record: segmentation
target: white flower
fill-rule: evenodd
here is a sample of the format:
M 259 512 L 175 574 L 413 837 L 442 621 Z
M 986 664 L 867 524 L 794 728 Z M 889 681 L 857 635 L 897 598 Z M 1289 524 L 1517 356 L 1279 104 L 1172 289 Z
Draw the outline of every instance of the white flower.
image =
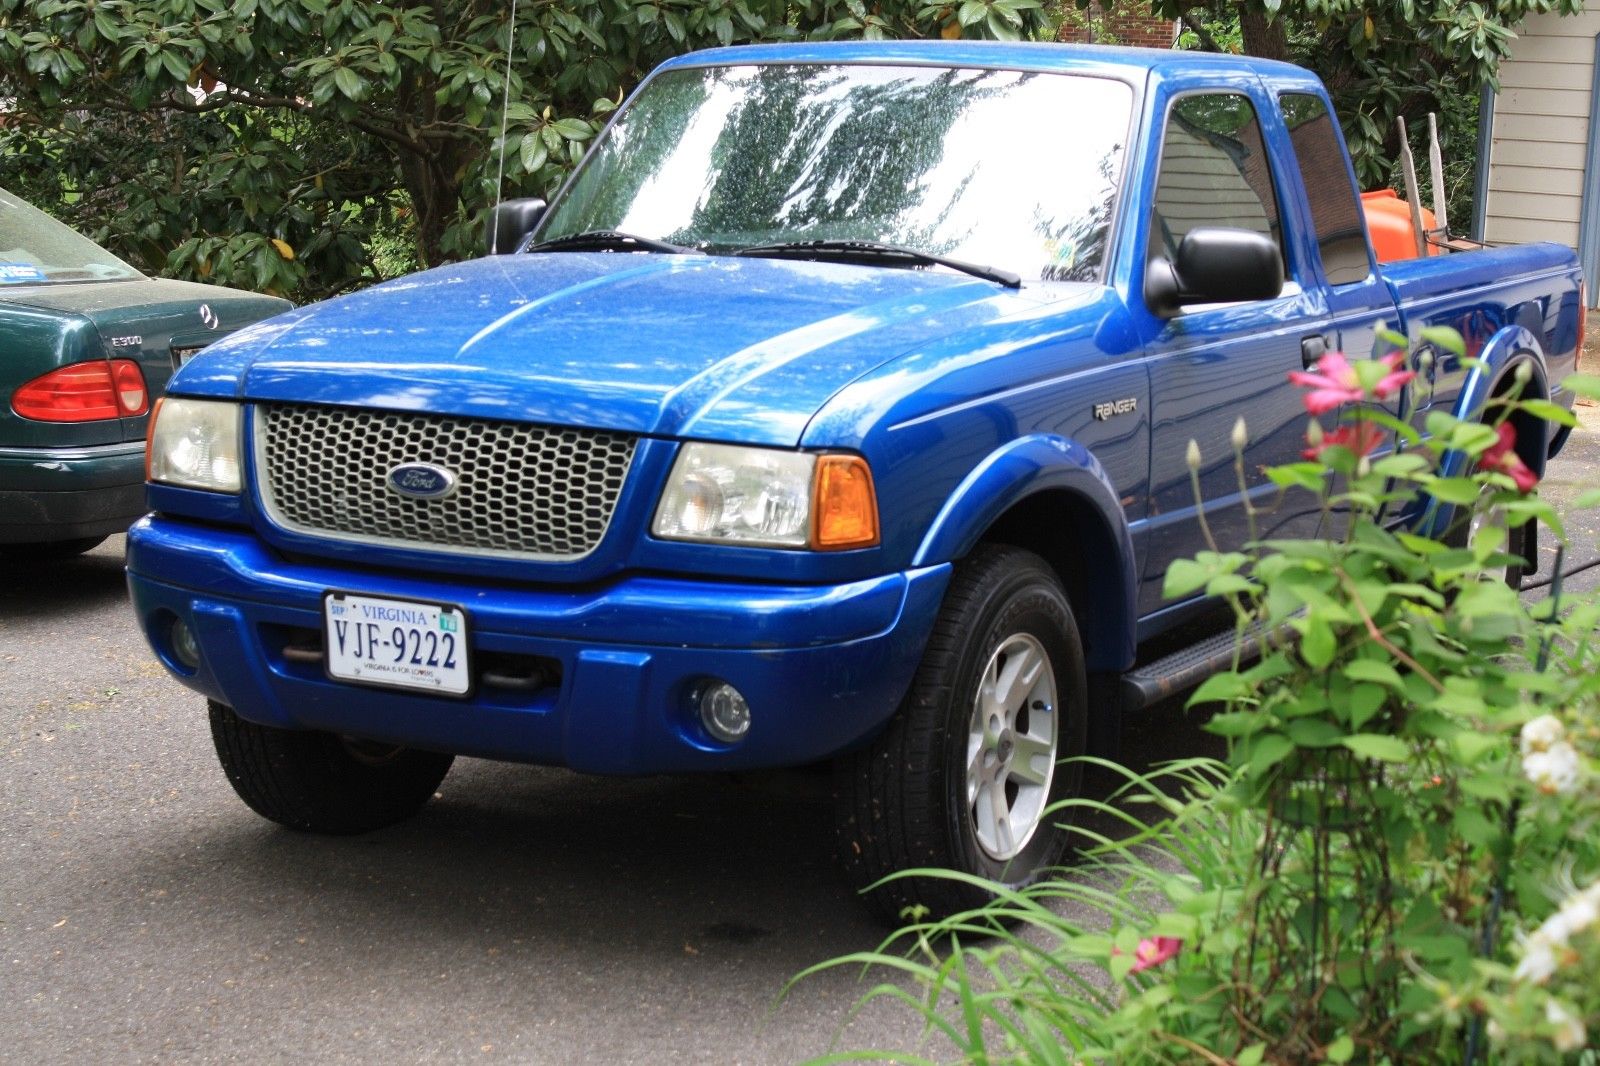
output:
M 1546 919 L 1532 935 L 1531 939 L 1545 942 L 1557 946 L 1565 947 L 1572 937 L 1582 933 L 1600 921 L 1600 881 L 1566 899 L 1555 914 Z
M 1558 938 L 1563 942 L 1571 936 L 1583 933 L 1600 918 L 1600 910 L 1595 901 L 1580 893 L 1568 901 L 1552 919 L 1560 918 L 1564 922 L 1566 937 Z
M 1524 980 L 1537 984 L 1542 984 L 1554 974 L 1558 965 L 1554 946 L 1547 940 L 1537 935 L 1526 942 L 1523 956 L 1514 970 L 1514 978 L 1519 981 Z
M 1248 429 L 1244 418 L 1240 416 L 1236 421 L 1232 430 L 1231 443 L 1235 453 L 1244 451 L 1248 443 Z
M 1576 791 L 1582 780 L 1583 766 L 1577 751 L 1567 742 L 1558 740 L 1543 751 L 1536 751 L 1525 756 L 1522 763 L 1525 775 L 1542 792 L 1549 794 L 1569 794 Z
M 1579 1050 L 1585 1046 L 1587 1034 L 1582 1020 L 1555 999 L 1546 1000 L 1545 1013 L 1546 1021 L 1557 1028 L 1551 1036 L 1551 1042 L 1557 1051 L 1568 1052 Z
M 1522 727 L 1520 735 L 1522 756 L 1526 757 L 1536 752 L 1543 752 L 1565 739 L 1565 730 L 1562 721 L 1554 715 L 1546 714 L 1529 721 Z

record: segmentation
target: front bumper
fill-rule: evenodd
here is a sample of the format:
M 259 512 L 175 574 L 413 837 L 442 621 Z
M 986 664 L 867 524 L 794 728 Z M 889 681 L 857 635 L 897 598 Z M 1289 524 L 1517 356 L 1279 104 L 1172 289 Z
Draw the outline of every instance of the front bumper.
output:
M 203 525 L 157 514 L 137 522 L 128 534 L 128 575 L 134 606 L 148 641 L 179 681 L 260 724 L 313 729 L 449 752 L 619 774 L 798 766 L 844 751 L 882 727 L 909 686 L 950 576 L 948 564 L 833 586 L 774 585 L 635 576 L 588 588 L 511 587 L 403 572 L 360 570 L 286 559 L 247 531 Z M 528 693 L 483 684 L 465 700 L 360 687 L 328 680 L 321 665 L 284 654 L 294 634 L 321 630 L 322 594 L 329 589 L 460 605 L 469 615 L 474 657 L 531 657 L 559 664 L 559 683 Z M 698 725 L 689 694 L 709 677 L 725 680 L 743 692 L 752 710 L 751 730 L 737 746 L 715 743 Z M 200 668 L 188 671 L 171 654 L 172 620 L 188 622 L 201 648 Z
M 146 512 L 144 488 L 144 443 L 132 442 L 101 446 L 73 448 L 0 448 L 0 544 L 57 541 L 103 536 L 123 532 L 134 519 Z

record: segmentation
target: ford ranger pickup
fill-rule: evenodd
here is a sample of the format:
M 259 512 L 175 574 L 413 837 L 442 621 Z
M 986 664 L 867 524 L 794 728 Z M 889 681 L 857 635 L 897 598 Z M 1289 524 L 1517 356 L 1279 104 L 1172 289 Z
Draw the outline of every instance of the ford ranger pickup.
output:
M 1219 539 L 1246 540 L 1242 500 L 1279 492 L 1261 470 L 1299 459 L 1307 418 L 1288 376 L 1333 350 L 1371 358 L 1380 327 L 1417 340 L 1418 375 L 1391 410 L 1418 423 L 1436 409 L 1474 418 L 1526 363 L 1530 391 L 1570 406 L 1556 383 L 1574 369 L 1584 300 L 1576 256 L 1551 243 L 1490 249 L 1378 266 L 1365 233 L 1354 175 L 1323 86 L 1304 69 L 1244 57 L 1073 46 L 927 42 L 743 47 L 684 55 L 649 74 L 551 202 L 511 201 L 493 214 L 493 255 L 404 278 L 242 328 L 174 375 L 150 433 L 148 515 L 129 534 L 131 598 L 148 641 L 171 674 L 206 698 L 219 761 L 241 798 L 264 817 L 304 831 L 356 833 L 403 819 L 428 800 L 457 754 L 620 775 L 740 770 L 834 764 L 839 857 L 858 888 L 905 868 L 943 867 L 1023 886 L 1063 860 L 1067 834 L 1049 810 L 1081 786 L 1080 754 L 1114 736 L 1119 715 L 1197 679 L 1216 646 L 1151 652 L 1206 603 L 1162 600 L 1167 565 L 1202 548 L 1201 515 Z M 868 894 L 890 919 L 910 904 L 945 913 L 985 898 L 966 882 L 899 878 Z M 1318 537 L 1322 510 L 1311 497 L 1275 509 L 1268 537 Z M 1538 472 L 1562 440 L 1537 422 L 1517 435 L 1523 459 Z M 1422 329 L 1456 328 L 1475 360 L 1425 348 Z M 1239 489 L 1230 434 L 1243 415 L 1248 485 Z M 1202 457 L 1195 490 L 1184 454 L 1193 439 Z

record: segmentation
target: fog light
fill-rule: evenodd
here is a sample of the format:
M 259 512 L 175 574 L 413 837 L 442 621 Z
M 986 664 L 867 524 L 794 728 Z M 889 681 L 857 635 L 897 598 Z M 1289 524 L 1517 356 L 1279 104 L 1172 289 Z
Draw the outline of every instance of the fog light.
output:
M 197 669 L 200 663 L 200 651 L 196 638 L 189 626 L 181 619 L 174 619 L 170 632 L 170 641 L 173 654 L 180 664 L 190 669 Z
M 735 743 L 745 736 L 750 726 L 750 711 L 747 701 L 738 690 L 726 682 L 716 681 L 706 684 L 699 692 L 699 712 L 703 726 L 714 739 L 726 743 Z

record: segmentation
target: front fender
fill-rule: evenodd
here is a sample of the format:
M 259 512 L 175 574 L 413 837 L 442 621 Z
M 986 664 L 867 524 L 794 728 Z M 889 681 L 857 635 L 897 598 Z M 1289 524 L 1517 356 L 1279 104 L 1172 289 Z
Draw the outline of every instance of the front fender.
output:
M 970 552 L 993 525 L 1017 505 L 1045 493 L 1070 499 L 1075 517 L 1074 539 L 1084 554 L 1081 575 L 1094 611 L 1079 611 L 1089 668 L 1093 670 L 1124 670 L 1134 660 L 1137 569 L 1131 536 L 1116 493 L 1098 459 L 1078 442 L 1057 435 L 1035 434 L 1012 440 L 987 456 L 959 484 L 939 512 L 917 550 L 912 566 L 920 567 L 955 561 Z

